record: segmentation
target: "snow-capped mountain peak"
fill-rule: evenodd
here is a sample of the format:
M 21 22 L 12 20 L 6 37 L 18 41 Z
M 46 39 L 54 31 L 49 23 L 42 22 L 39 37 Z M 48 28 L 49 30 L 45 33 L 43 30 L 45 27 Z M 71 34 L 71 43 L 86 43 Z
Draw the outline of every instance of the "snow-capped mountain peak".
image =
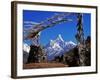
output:
M 45 50 L 47 54 L 48 58 L 48 59 L 52 59 L 56 56 L 59 56 L 74 48 L 76 45 L 74 42 L 70 41 L 67 42 L 63 40 L 63 39 L 60 34 L 59 34 L 57 38 L 54 40 L 50 40 L 50 42 L 45 46 Z
M 53 46 L 56 44 L 56 45 L 60 44 L 61 41 L 63 44 L 64 41 L 60 33 L 57 38 L 54 40 L 50 40 L 50 45 Z
M 30 46 L 29 45 L 25 43 L 23 46 L 23 50 L 28 53 L 29 53 L 30 49 Z
M 56 40 L 59 40 L 64 41 L 61 35 L 62 34 L 59 34 Z

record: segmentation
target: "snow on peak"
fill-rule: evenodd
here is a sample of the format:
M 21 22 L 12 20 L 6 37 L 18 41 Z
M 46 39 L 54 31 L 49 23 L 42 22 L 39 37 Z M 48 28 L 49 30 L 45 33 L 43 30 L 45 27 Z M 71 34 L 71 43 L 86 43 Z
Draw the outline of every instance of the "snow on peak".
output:
M 61 35 L 62 34 L 59 34 L 57 39 L 58 39 L 62 41 L 64 41 Z
M 63 54 L 74 48 L 76 45 L 74 42 L 70 41 L 67 42 L 63 40 L 62 36 L 61 35 L 60 33 L 57 38 L 54 40 L 50 40 L 50 42 L 45 46 L 45 50 L 47 54 L 48 60 L 50 60 L 54 59 L 55 56 L 58 56 Z
M 25 43 L 23 46 L 23 50 L 28 53 L 29 53 L 30 49 L 30 46 L 29 45 Z
M 54 45 L 54 41 L 52 40 L 50 40 L 50 45 L 53 46 Z
M 55 43 L 52 47 L 54 49 L 58 48 L 59 50 L 61 48 L 59 44 Z
M 50 43 L 53 43 L 53 40 L 50 40 Z
M 70 44 L 75 45 L 76 45 L 74 42 L 70 41 L 66 43 Z

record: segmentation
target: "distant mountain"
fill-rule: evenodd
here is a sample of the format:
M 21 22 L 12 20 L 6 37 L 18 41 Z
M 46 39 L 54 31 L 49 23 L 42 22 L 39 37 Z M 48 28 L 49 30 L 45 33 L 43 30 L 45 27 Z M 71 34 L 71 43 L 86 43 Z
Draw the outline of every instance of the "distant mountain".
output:
M 46 50 L 48 60 L 50 60 L 54 59 L 55 56 L 60 56 L 66 52 L 74 48 L 76 45 L 74 42 L 70 41 L 67 42 L 63 40 L 62 36 L 59 34 L 57 38 L 54 40 L 50 40 L 50 41 L 45 47 L 45 52 Z
M 27 61 L 28 55 L 29 57 L 30 46 L 28 44 L 24 44 L 23 47 L 23 63 L 26 63 Z
M 47 59 L 49 60 L 53 60 L 55 56 L 60 56 L 66 52 L 67 52 L 75 47 L 76 45 L 74 42 L 70 41 L 67 42 L 63 40 L 62 36 L 59 34 L 57 38 L 54 40 L 50 40 L 50 41 L 44 48 L 45 52 L 47 55 Z M 28 44 L 24 44 L 23 47 L 23 62 L 26 63 L 27 62 L 28 54 L 29 56 L 30 46 Z
M 23 46 L 23 50 L 28 53 L 29 53 L 30 49 L 30 46 L 29 45 L 25 43 Z

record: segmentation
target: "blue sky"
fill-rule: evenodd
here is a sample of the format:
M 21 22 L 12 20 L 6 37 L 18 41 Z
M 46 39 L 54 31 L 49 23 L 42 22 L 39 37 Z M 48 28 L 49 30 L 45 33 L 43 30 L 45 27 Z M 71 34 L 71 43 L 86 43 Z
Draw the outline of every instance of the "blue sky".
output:
M 59 34 L 61 34 L 63 39 L 66 41 L 70 41 L 70 40 L 76 43 L 75 35 L 77 30 L 76 29 L 77 20 L 75 19 L 77 19 L 76 16 L 70 16 L 72 17 L 67 17 L 69 18 L 73 20 L 74 21 L 69 22 L 65 22 L 57 25 L 54 27 L 49 28 L 42 31 L 41 34 L 40 39 L 40 43 L 43 45 L 47 45 L 45 44 L 49 43 L 50 40 L 52 39 L 52 40 L 56 39 Z M 55 13 L 60 14 L 63 12 L 57 12 L 43 11 L 35 11 L 27 10 L 23 10 L 23 22 L 26 21 L 30 21 L 34 22 L 39 23 L 42 21 L 43 21 L 48 18 L 53 17 L 51 16 L 55 15 Z M 91 18 L 91 14 L 87 13 L 83 13 L 83 21 L 84 33 L 85 37 L 89 36 L 91 34 L 91 30 L 90 26 L 91 28 L 91 22 L 90 24 L 91 20 L 90 22 Z M 29 41 L 23 41 L 26 43 L 30 45 L 32 43 Z M 31 26 L 26 26 L 28 27 L 24 26 L 26 25 L 24 22 L 23 27 L 25 28 L 29 28 Z

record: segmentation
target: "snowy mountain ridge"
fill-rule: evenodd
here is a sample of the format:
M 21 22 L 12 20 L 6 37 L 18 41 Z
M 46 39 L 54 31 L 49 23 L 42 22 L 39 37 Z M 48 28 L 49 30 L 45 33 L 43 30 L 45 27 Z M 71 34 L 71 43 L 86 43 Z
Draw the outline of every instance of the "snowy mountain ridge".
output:
M 74 42 L 70 41 L 67 42 L 65 41 L 64 40 L 60 34 L 59 34 L 57 38 L 54 40 L 50 40 L 50 41 L 44 48 L 45 51 L 47 55 L 48 60 L 50 60 L 54 59 L 55 56 L 60 56 L 64 54 L 66 52 L 67 52 L 75 47 L 76 45 Z M 24 43 L 23 47 L 23 51 L 27 53 L 29 53 L 30 49 L 30 46 L 28 44 Z
M 27 52 L 28 54 L 30 50 L 30 46 L 29 45 L 25 43 L 23 46 L 23 51 Z
M 62 36 L 59 34 L 57 38 L 54 40 L 50 40 L 50 42 L 45 46 L 45 50 L 47 54 L 48 59 L 52 59 L 56 56 L 60 56 L 66 52 L 74 48 L 76 45 L 74 42 L 70 41 L 67 42 L 63 40 Z

